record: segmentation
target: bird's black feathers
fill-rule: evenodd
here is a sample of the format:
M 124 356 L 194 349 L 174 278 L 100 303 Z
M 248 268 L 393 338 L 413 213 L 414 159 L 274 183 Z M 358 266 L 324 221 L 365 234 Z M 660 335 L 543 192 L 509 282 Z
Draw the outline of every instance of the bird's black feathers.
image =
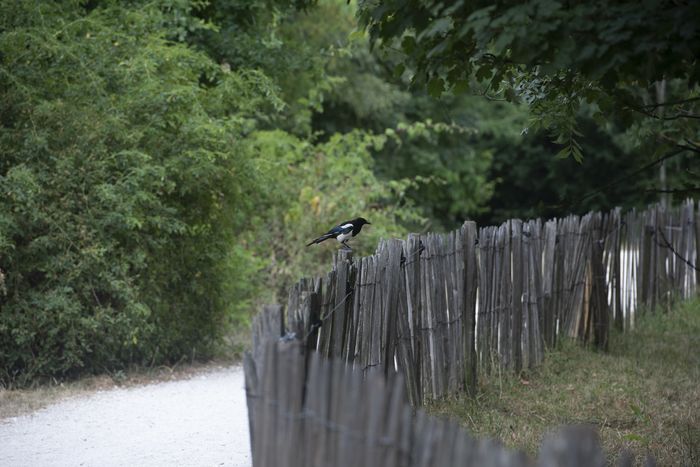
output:
M 372 223 L 361 217 L 340 223 L 332 228 L 326 233 L 313 240 L 305 246 L 308 246 L 320 243 L 328 239 L 333 238 L 338 239 L 345 247 L 350 248 L 345 242 L 360 233 L 363 225 Z

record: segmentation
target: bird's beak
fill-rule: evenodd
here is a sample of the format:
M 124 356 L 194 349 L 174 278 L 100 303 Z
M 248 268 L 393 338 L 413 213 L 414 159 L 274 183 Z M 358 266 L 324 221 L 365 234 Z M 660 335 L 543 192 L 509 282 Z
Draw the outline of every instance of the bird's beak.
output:
M 371 223 L 369 222 L 366 223 L 369 225 L 371 225 Z

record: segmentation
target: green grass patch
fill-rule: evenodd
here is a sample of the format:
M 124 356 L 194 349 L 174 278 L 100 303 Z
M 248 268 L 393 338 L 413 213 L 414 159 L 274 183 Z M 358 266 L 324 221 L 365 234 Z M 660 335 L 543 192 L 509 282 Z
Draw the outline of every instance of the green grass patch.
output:
M 426 409 L 433 414 L 457 417 L 474 435 L 498 438 L 510 447 L 519 448 L 535 454 L 544 434 L 562 424 L 587 423 L 597 427 L 604 447 L 611 462 L 623 449 L 630 449 L 641 461 L 649 452 L 657 459 L 658 465 L 700 465 L 700 299 L 678 304 L 670 313 L 647 314 L 639 318 L 635 331 L 611 336 L 611 347 L 609 353 L 596 352 L 571 342 L 562 342 L 558 349 L 548 352 L 544 365 L 529 373 L 525 372 L 518 376 L 494 374 L 480 377 L 478 397 L 471 399 L 466 396 L 431 402 Z

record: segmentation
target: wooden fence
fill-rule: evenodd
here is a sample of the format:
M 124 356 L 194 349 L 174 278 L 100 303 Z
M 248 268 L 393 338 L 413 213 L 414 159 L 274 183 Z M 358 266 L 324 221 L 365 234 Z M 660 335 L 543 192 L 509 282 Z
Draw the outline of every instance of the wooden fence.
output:
M 277 335 L 288 333 L 303 341 L 306 348 L 354 365 L 365 372 L 402 373 L 410 402 L 417 407 L 426 400 L 475 389 L 477 374 L 497 366 L 515 372 L 541 363 L 545 347 L 552 347 L 564 335 L 606 349 L 611 325 L 623 330 L 632 326 L 636 310 L 668 306 L 675 297 L 688 297 L 697 292 L 700 276 L 697 272 L 700 232 L 700 210 L 691 199 L 678 208 L 666 210 L 660 205 L 622 215 L 620 210 L 541 221 L 509 220 L 500 226 L 477 228 L 474 222 L 467 222 L 458 230 L 445 234 L 409 235 L 406 240 L 381 240 L 375 255 L 354 260 L 346 251 L 338 251 L 331 271 L 322 277 L 301 280 L 290 291 L 285 312 L 278 308 L 280 316 L 273 328 Z
M 461 392 L 475 393 L 477 374 L 497 368 L 516 372 L 540 364 L 546 347 L 553 347 L 560 338 L 570 337 L 605 350 L 612 325 L 623 331 L 633 326 L 636 312 L 668 307 L 675 298 L 688 298 L 700 289 L 700 207 L 690 200 L 673 210 L 654 205 L 643 211 L 598 213 L 548 220 L 510 220 L 500 226 L 479 228 L 471 221 L 449 234 L 409 235 L 406 240 L 382 240 L 373 256 L 355 259 L 346 251 L 336 253 L 332 270 L 324 276 L 302 280 L 290 289 L 287 307 L 267 306 L 253 321 L 253 352 L 245 360 L 254 465 L 258 466 L 351 465 L 481 465 L 524 466 L 519 456 L 482 441 L 474 441 L 458 428 L 410 411 L 429 400 Z M 540 465 L 597 465 L 599 449 L 587 450 L 580 463 L 573 454 L 583 449 L 566 430 L 556 446 L 568 446 L 559 456 L 574 456 L 564 463 L 541 459 Z M 269 346 L 290 345 L 298 350 L 285 354 Z
M 319 353 L 302 351 L 299 341 L 283 343 L 269 341 L 263 348 L 259 368 L 250 355 L 246 355 L 245 365 L 253 463 L 254 467 L 452 467 L 521 467 L 537 465 L 543 467 L 603 467 L 607 461 L 593 427 L 580 426 L 566 427 L 552 433 L 542 442 L 536 465 L 522 452 L 504 449 L 498 442 L 487 439 L 475 439 L 453 421 L 428 416 L 421 410 L 414 411 L 406 398 L 405 385 L 398 377 L 390 381 L 379 374 L 364 374 L 339 360 L 323 358 Z M 632 457 L 624 454 L 617 465 L 632 466 Z M 646 465 L 654 466 L 653 460 L 648 459 Z

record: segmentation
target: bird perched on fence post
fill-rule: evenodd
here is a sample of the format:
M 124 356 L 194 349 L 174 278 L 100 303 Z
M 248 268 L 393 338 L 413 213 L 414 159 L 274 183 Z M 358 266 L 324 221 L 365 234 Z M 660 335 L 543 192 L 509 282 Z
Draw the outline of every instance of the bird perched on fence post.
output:
M 358 235 L 365 224 L 372 224 L 362 217 L 359 217 L 352 220 L 341 223 L 332 228 L 326 233 L 315 239 L 306 245 L 307 247 L 313 244 L 317 244 L 331 238 L 335 238 L 339 242 L 348 250 L 353 250 L 347 243 L 348 240 Z

